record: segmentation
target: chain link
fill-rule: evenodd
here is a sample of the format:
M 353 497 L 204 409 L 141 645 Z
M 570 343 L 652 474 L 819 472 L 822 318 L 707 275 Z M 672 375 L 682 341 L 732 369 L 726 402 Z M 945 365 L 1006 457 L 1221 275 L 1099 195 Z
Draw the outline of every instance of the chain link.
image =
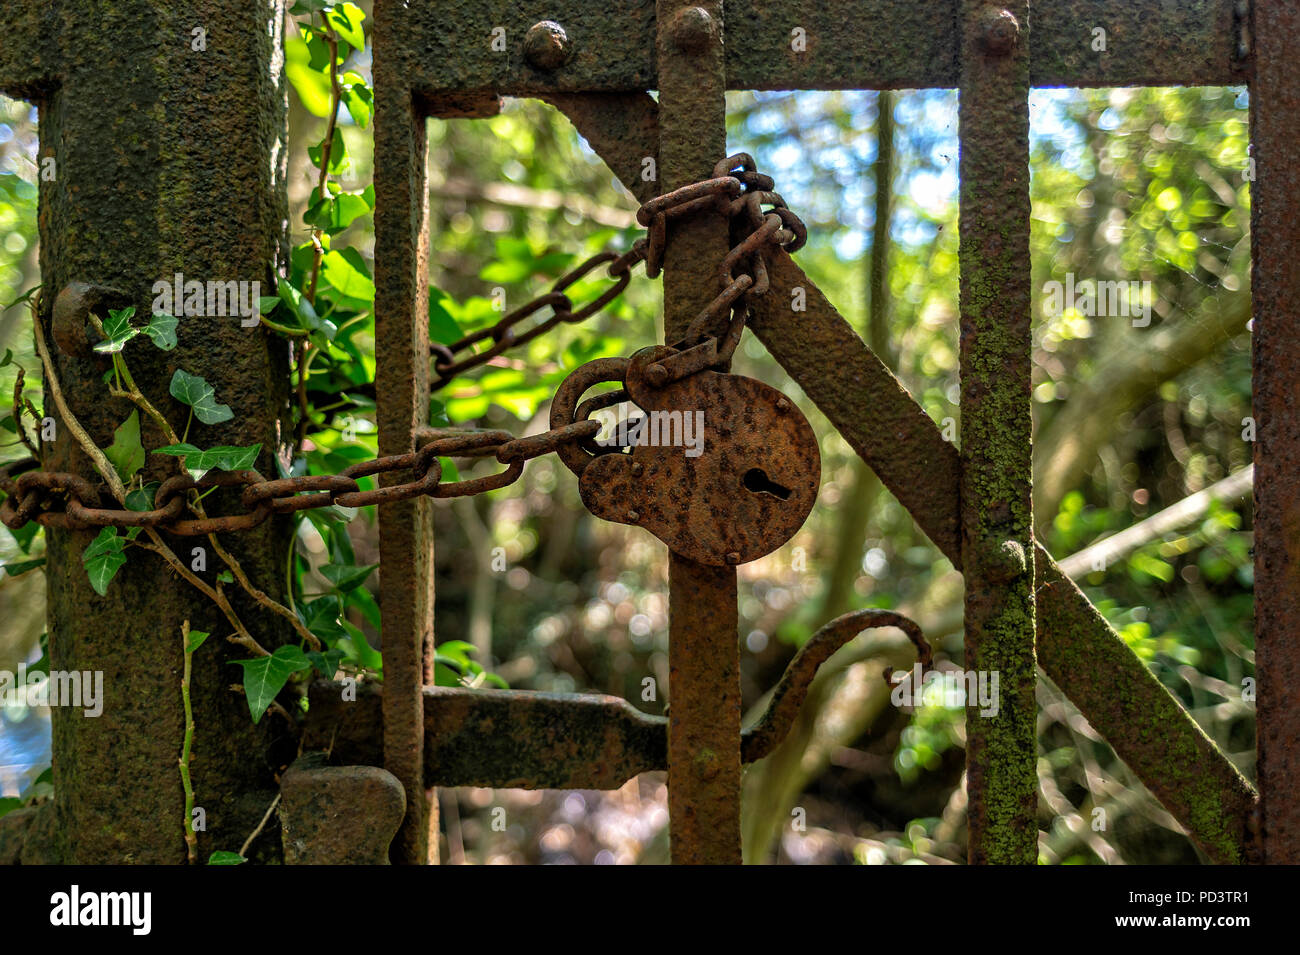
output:
M 267 480 L 254 470 L 210 472 L 197 480 L 185 473 L 162 481 L 149 510 L 119 508 L 108 488 L 74 474 L 39 470 L 34 457 L 0 467 L 0 522 L 14 530 L 33 520 L 46 527 L 81 530 L 107 527 L 152 528 L 185 537 L 251 529 L 275 515 L 336 505 L 353 509 L 422 497 L 447 498 L 474 495 L 509 485 L 519 478 L 527 461 L 553 452 L 568 460 L 584 460 L 597 449 L 593 441 L 602 426 L 589 415 L 628 397 L 621 389 L 582 402 L 569 423 L 539 434 L 515 438 L 507 431 L 417 428 L 415 451 L 357 463 L 334 475 L 308 475 Z M 718 162 L 712 178 L 683 187 L 645 202 L 636 215 L 648 233 L 622 254 L 606 251 L 592 256 L 554 282 L 550 290 L 506 314 L 502 319 L 449 345 L 431 344 L 437 387 L 564 323 L 579 323 L 607 307 L 629 286 L 633 267 L 644 261 L 647 278 L 661 274 L 669 220 L 708 210 L 727 214 L 736 243 L 719 267 L 720 292 L 692 322 L 674 354 L 647 368 L 647 380 L 658 386 L 704 369 L 728 365 L 745 325 L 748 298 L 768 291 L 767 254 L 778 247 L 793 253 L 806 243 L 806 227 L 773 190 L 773 179 L 756 171 L 752 157 L 743 152 Z M 441 458 L 489 456 L 506 466 L 501 472 L 444 484 Z M 202 493 L 218 488 L 237 489 L 242 512 L 213 517 L 197 516 L 196 507 Z M 604 264 L 611 285 L 590 301 L 576 307 L 566 291 Z M 404 480 L 363 491 L 358 480 L 383 475 L 403 475 Z M 553 313 L 521 332 L 515 327 L 548 307 Z M 704 334 L 730 312 L 726 331 L 719 337 Z M 598 366 L 627 359 L 603 359 L 589 364 Z M 619 380 L 607 374 L 596 380 Z

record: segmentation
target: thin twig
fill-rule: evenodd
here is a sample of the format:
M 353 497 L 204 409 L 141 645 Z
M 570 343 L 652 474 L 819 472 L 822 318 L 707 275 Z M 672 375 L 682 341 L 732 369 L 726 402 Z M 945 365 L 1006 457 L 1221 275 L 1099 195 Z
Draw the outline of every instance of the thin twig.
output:
M 19 364 L 17 371 L 17 375 L 14 388 L 12 413 L 16 432 L 21 442 L 36 459 L 40 461 L 41 455 L 33 444 L 26 432 L 22 417 L 23 405 L 23 391 L 25 376 L 25 369 Z
M 187 859 L 189 864 L 196 864 L 198 857 L 198 843 L 192 820 L 195 798 L 189 770 L 192 744 L 195 727 L 190 694 L 190 686 L 192 671 L 192 652 L 189 647 L 190 628 L 188 618 L 182 623 L 182 644 L 184 656 L 183 673 L 181 686 L 185 720 L 185 729 L 179 765 L 185 796 L 185 840 L 187 848 Z
M 240 857 L 245 857 L 252 843 L 261 833 L 280 802 L 281 798 L 281 794 L 277 794 L 268 808 L 265 814 L 257 827 L 240 848 L 239 853 Z

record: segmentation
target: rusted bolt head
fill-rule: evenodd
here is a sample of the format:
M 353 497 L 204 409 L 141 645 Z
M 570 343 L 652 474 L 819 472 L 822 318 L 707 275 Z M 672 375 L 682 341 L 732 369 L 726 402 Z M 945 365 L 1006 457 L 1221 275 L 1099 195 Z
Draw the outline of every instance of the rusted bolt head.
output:
M 725 555 L 725 563 L 730 566 L 737 566 L 740 562 L 740 554 L 737 552 L 730 552 Z
M 642 473 L 643 467 L 641 463 L 633 461 L 630 466 L 632 475 L 638 475 Z
M 780 413 L 785 413 L 790 409 L 791 405 L 790 401 L 786 398 L 782 397 L 776 403 L 776 410 Z
M 544 20 L 535 24 L 527 31 L 524 41 L 524 51 L 526 59 L 533 67 L 544 70 L 554 70 L 566 63 L 572 53 L 572 45 L 563 27 L 554 21 Z
M 627 513 L 627 517 L 628 521 L 635 523 L 639 520 L 639 512 L 635 510 L 629 510 Z
M 988 565 L 984 569 L 984 575 L 992 584 L 1007 584 L 1023 575 L 1029 567 L 1023 546 L 1017 541 L 1005 539 L 990 552 Z
M 981 14 L 981 40 L 986 50 L 992 54 L 1005 55 L 1013 49 L 1018 41 L 1020 26 L 1014 15 L 1008 10 L 990 7 Z
M 674 43 L 680 50 L 690 53 L 700 53 L 718 38 L 717 23 L 703 7 L 694 6 L 681 9 L 674 16 L 671 26 L 671 35 Z
M 95 311 L 103 318 L 107 316 L 107 308 L 123 308 L 130 304 L 130 296 L 120 289 L 74 281 L 65 286 L 56 297 L 52 312 L 52 336 L 57 347 L 67 356 L 84 358 L 93 356 L 92 346 L 100 337 L 91 329 L 88 318 L 90 312 Z

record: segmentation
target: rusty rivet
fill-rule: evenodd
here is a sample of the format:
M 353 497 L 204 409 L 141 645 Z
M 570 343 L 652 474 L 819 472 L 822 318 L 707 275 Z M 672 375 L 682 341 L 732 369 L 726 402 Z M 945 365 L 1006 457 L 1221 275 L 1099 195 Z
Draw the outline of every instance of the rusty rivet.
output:
M 645 368 L 645 376 L 647 381 L 651 386 L 656 388 L 661 387 L 667 382 L 668 376 L 668 371 L 662 364 L 651 364 Z
M 1020 26 L 1014 15 L 1008 10 L 996 8 L 988 8 L 981 15 L 981 23 L 980 27 L 982 43 L 988 52 L 999 55 L 1005 55 L 1013 49 L 1018 41 Z
M 984 570 L 984 575 L 992 584 L 1007 584 L 1023 575 L 1028 567 L 1025 550 L 1018 541 L 1008 539 L 1001 542 L 993 548 L 988 556 L 988 563 Z
M 529 63 L 536 68 L 544 70 L 553 70 L 563 65 L 572 54 L 572 45 L 563 27 L 554 21 L 544 20 L 535 24 L 527 31 L 524 41 L 524 54 Z
M 716 23 L 707 10 L 701 7 L 695 6 L 681 9 L 674 16 L 671 26 L 671 36 L 676 46 L 685 53 L 700 53 L 716 40 L 718 33 Z
M 633 476 L 642 474 L 643 467 L 641 463 L 635 461 L 631 463 L 631 472 Z
M 782 397 L 776 402 L 776 410 L 781 413 L 785 413 L 790 409 L 791 405 L 790 401 L 786 398 Z
M 726 565 L 733 566 L 740 564 L 740 556 L 739 552 L 733 552 L 726 553 L 725 557 Z
M 635 510 L 629 510 L 627 513 L 627 519 L 631 522 L 637 522 L 639 519 L 639 512 Z

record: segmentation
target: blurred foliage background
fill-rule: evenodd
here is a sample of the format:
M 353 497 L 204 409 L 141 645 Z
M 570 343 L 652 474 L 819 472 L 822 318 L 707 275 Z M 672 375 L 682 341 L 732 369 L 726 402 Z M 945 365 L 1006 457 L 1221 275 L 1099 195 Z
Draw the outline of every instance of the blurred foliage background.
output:
M 1253 673 L 1249 484 L 1240 479 L 1252 456 L 1244 419 L 1250 414 L 1247 105 L 1242 89 L 1034 91 L 1031 108 L 1035 329 L 1036 502 L 1040 537 L 1076 578 L 1130 645 L 1246 775 L 1253 776 L 1254 716 L 1241 686 Z M 951 91 L 731 94 L 729 146 L 752 153 L 811 231 L 797 259 L 938 423 L 955 429 L 957 418 L 957 95 Z M 646 533 L 595 521 L 582 508 L 572 476 L 554 459 L 540 459 L 513 488 L 437 507 L 437 640 L 468 642 L 481 663 L 517 689 L 611 692 L 656 715 L 667 702 L 666 550 Z M 745 774 L 744 833 L 748 861 L 942 864 L 964 859 L 963 712 L 935 694 L 913 710 L 891 706 L 882 668 L 909 668 L 914 656 L 898 633 L 866 633 L 826 664 L 786 745 Z M 559 113 L 535 101 L 509 101 L 498 118 L 430 124 L 431 330 L 441 341 L 493 321 L 492 289 L 519 304 L 589 253 L 633 240 L 635 203 Z M 801 642 L 834 615 L 860 607 L 896 608 L 918 620 L 947 670 L 961 669 L 961 578 L 752 337 L 746 337 L 733 370 L 774 383 L 802 405 L 820 436 L 824 478 L 817 508 L 801 532 L 777 553 L 740 569 L 740 633 L 746 706 L 756 710 Z M 443 791 L 444 858 L 454 862 L 665 862 L 666 789 L 662 774 L 649 774 L 614 792 Z M 1197 862 L 1200 853 L 1080 715 L 1046 679 L 1040 685 L 1041 861 L 1068 864 Z M 543 431 L 554 386 L 580 362 L 630 351 L 660 339 L 660 284 L 637 278 L 622 299 L 580 328 L 567 326 L 447 386 L 431 413 L 476 426 Z M 0 99 L 0 306 L 36 284 L 35 113 L 28 105 Z M 1045 308 L 1043 285 L 1066 278 L 1151 282 L 1151 324 Z M 41 572 L 0 580 L 0 669 L 37 659 L 44 618 Z M 9 707 L 0 716 L 0 796 L 17 796 L 48 764 L 48 714 Z M 292 241 L 306 238 L 302 217 L 315 176 L 305 145 L 320 138 L 324 122 L 295 96 L 290 109 Z M 1087 560 L 1089 545 L 1209 489 L 1173 527 L 1142 525 L 1123 558 L 1100 570 Z M 0 344 L 39 379 L 24 307 L 0 311 Z M 371 133 L 344 120 L 347 189 L 369 183 Z M 374 441 L 371 421 L 313 436 L 323 457 Z M 366 214 L 335 240 L 372 259 L 373 218 Z M 359 564 L 378 554 L 372 515 L 350 527 Z M 38 556 L 42 543 L 0 531 L 0 560 Z M 11 394 L 15 365 L 0 367 L 0 394 Z M 354 53 L 348 68 L 369 76 L 367 51 Z M 653 701 L 641 695 L 647 675 L 661 688 Z M 364 613 L 351 621 L 383 643 Z M 364 586 L 373 594 L 383 586 L 382 568 Z

